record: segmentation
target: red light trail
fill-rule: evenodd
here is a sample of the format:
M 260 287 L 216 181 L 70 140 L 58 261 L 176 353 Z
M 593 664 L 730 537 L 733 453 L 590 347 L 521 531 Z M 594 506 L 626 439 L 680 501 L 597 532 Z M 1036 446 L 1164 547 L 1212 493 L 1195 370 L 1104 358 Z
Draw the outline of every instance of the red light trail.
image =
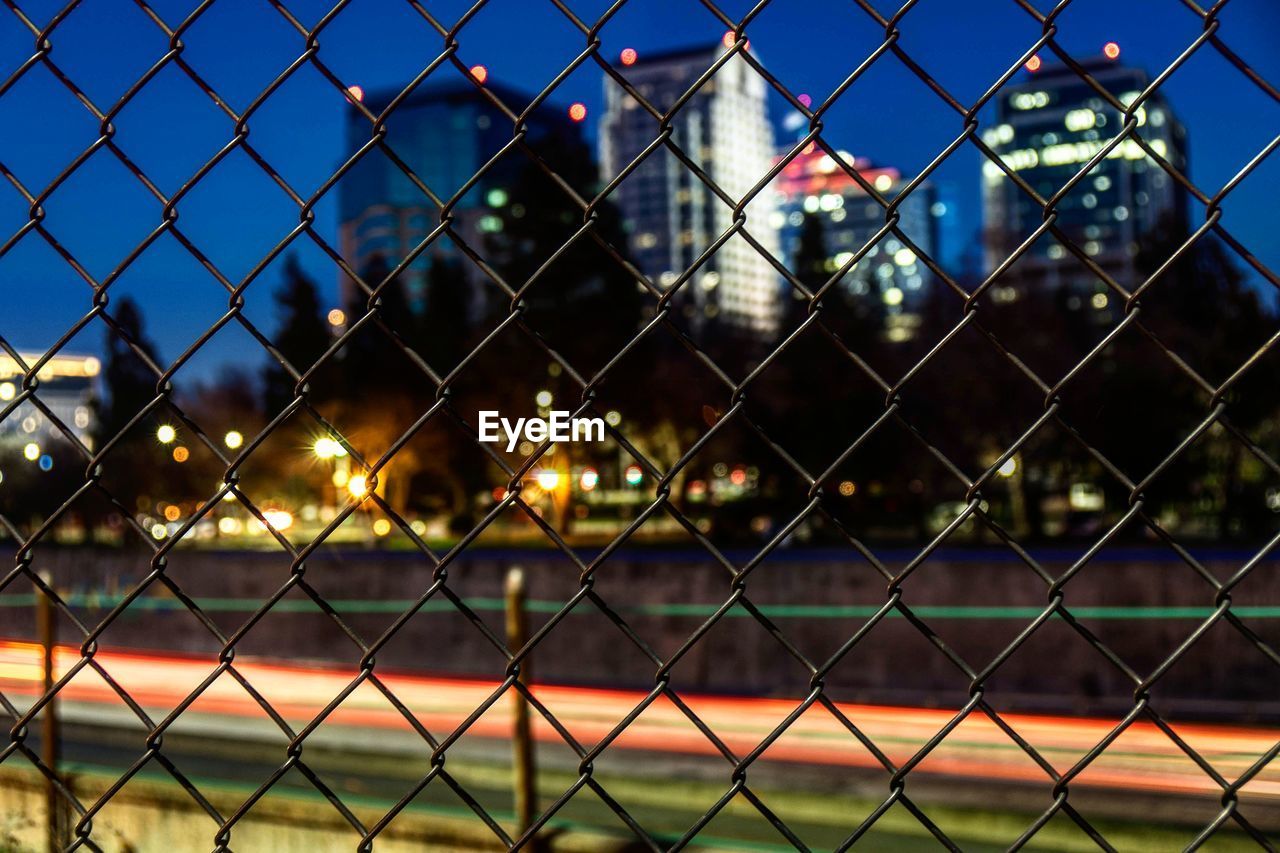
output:
M 1179 793 L 1217 792 L 1221 789 L 1153 724 L 1138 721 L 1127 729 L 1073 781 L 1072 785 Z M 913 769 L 930 774 L 1052 785 L 1050 777 L 991 720 L 977 713 L 968 717 Z M 142 707 L 166 713 L 178 705 L 217 667 L 212 659 L 102 650 L 94 657 Z M 290 723 L 307 724 L 357 676 L 356 671 L 335 666 L 308 667 L 237 659 L 236 668 Z M 499 682 L 390 673 L 378 676 L 437 737 L 456 728 L 496 691 Z M 874 768 L 882 765 L 828 710 L 813 704 L 760 757 L 783 762 Z M 753 751 L 798 704 L 798 700 L 681 694 L 681 698 L 739 757 Z M 642 691 L 535 685 L 534 693 L 581 743 L 598 743 L 645 698 Z M 951 710 L 837 703 L 837 707 L 898 766 L 908 760 L 955 715 Z M 1008 713 L 1001 717 L 1060 773 L 1065 772 L 1109 734 L 1116 720 Z M 1237 779 L 1280 738 L 1280 731 L 1270 728 L 1195 723 L 1173 725 L 1179 736 L 1228 780 Z M 664 696 L 642 711 L 611 745 L 618 748 L 691 755 L 719 756 L 716 747 Z M 412 730 L 374 685 L 360 683 L 325 721 L 325 726 Z M 0 641 L 0 689 L 12 694 L 38 696 L 41 680 L 40 646 L 26 642 Z M 185 711 L 197 719 L 203 715 L 263 718 L 263 711 L 231 676 L 216 679 Z M 119 705 L 120 698 L 91 668 L 83 668 L 58 694 L 64 702 Z M 510 728 L 510 705 L 503 696 L 472 724 L 470 734 L 505 740 Z M 1240 790 L 1252 796 L 1280 797 L 1280 768 L 1266 768 Z M 57 647 L 55 658 L 59 678 L 80 659 L 78 648 Z M 535 713 L 534 734 L 541 741 L 558 741 L 559 734 Z

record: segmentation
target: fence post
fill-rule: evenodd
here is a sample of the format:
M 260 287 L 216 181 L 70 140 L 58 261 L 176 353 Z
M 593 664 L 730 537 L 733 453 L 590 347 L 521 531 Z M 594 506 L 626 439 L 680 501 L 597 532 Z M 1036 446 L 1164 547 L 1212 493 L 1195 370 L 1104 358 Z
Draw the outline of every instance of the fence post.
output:
M 48 696 L 55 682 L 54 657 L 56 641 L 56 614 L 51 596 L 41 589 L 37 589 L 36 600 L 36 617 L 38 641 L 42 649 L 43 693 Z M 59 756 L 59 741 L 58 702 L 55 694 L 45 704 L 41 718 L 41 759 L 55 778 L 58 772 Z M 54 778 L 45 778 L 46 800 L 46 842 L 49 853 L 61 850 L 61 804 Z M 41 578 L 46 585 L 52 586 L 52 575 L 42 571 Z
M 527 697 L 516 689 L 512 693 L 512 718 L 513 778 L 517 838 L 533 824 L 536 801 L 536 788 L 534 754 Z M 506 575 L 505 588 L 506 637 L 509 649 L 514 652 L 522 648 L 527 639 L 526 596 L 524 573 L 520 567 L 512 567 Z M 526 657 L 520 664 L 519 682 L 526 686 L 530 684 L 530 661 Z

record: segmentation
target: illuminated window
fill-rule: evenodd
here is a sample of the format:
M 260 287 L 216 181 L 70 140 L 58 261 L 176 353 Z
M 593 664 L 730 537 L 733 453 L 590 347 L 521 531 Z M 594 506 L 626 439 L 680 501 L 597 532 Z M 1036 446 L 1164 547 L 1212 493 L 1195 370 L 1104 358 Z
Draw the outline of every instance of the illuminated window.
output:
M 1064 121 L 1065 126 L 1068 130 L 1075 131 L 1083 131 L 1094 127 L 1097 123 L 1097 115 L 1092 109 L 1078 109 L 1067 112 Z
M 1000 124 L 983 132 L 982 137 L 984 142 L 988 145 L 993 147 L 1010 142 L 1014 137 L 1014 131 L 1011 125 L 1005 124 Z
M 1046 106 L 1049 102 L 1049 93 L 1042 91 L 1024 92 L 1015 94 L 1010 98 L 1010 103 L 1013 108 L 1019 110 L 1031 110 Z

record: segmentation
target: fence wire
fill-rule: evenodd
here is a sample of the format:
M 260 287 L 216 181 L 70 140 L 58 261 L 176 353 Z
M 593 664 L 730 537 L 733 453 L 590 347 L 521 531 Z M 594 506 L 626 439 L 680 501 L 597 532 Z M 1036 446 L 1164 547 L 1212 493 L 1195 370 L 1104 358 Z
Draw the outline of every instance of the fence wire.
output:
M 1054 818 L 1067 817 L 1102 849 L 1114 849 L 1103 833 L 1072 804 L 1073 783 L 1137 722 L 1152 723 L 1221 790 L 1220 809 L 1189 846 L 1197 849 L 1230 823 L 1268 850 L 1275 846 L 1246 816 L 1239 792 L 1280 754 L 1279 742 L 1234 779 L 1224 775 L 1168 724 L 1151 699 L 1153 687 L 1209 630 L 1226 625 L 1277 666 L 1280 655 L 1233 607 L 1232 593 L 1280 542 L 1278 535 L 1224 579 L 1193 557 L 1149 511 L 1145 495 L 1201 434 L 1216 426 L 1233 436 L 1261 465 L 1280 475 L 1280 465 L 1232 422 L 1232 389 L 1277 343 L 1273 336 L 1221 384 L 1199 374 L 1145 323 L 1141 300 L 1158 295 L 1167 263 L 1133 288 L 1118 282 L 1060 227 L 1058 205 L 1113 149 L 1131 139 L 1165 174 L 1204 206 L 1204 220 L 1176 251 L 1170 263 L 1211 235 L 1230 247 L 1259 277 L 1279 288 L 1280 279 L 1223 227 L 1223 211 L 1232 193 L 1280 144 L 1275 138 L 1219 189 L 1201 189 L 1142 138 L 1138 113 L 1172 74 L 1202 52 L 1215 54 L 1239 71 L 1239 82 L 1280 103 L 1280 94 L 1220 37 L 1224 1 L 1207 8 L 1182 0 L 1203 23 L 1201 31 L 1135 100 L 1122 104 L 1058 43 L 1059 21 L 1072 0 L 1043 12 L 1029 0 L 1010 3 L 1038 24 L 1041 35 L 971 104 L 957 99 L 899 43 L 912 26 L 914 1 L 887 17 L 865 0 L 854 4 L 883 31 L 883 39 L 822 103 L 808 104 L 746 49 L 764 0 L 737 21 L 709 0 L 701 2 L 734 36 L 733 43 L 668 110 L 651 103 L 601 51 L 601 31 L 627 2 L 620 0 L 597 20 L 584 20 L 560 0 L 537 13 L 559 15 L 581 34 L 581 50 L 528 107 L 518 109 L 475 80 L 457 54 L 483 1 L 449 24 L 416 0 L 406 2 L 440 38 L 439 52 L 404 90 L 405 96 L 429 79 L 462 76 L 511 122 L 511 140 L 456 195 L 439 197 L 388 143 L 387 130 L 401 97 L 379 115 L 355 102 L 368 125 L 368 139 L 313 192 L 293 187 L 250 139 L 258 108 L 304 68 L 317 72 L 345 97 L 346 85 L 326 63 L 320 41 L 344 0 L 309 28 L 280 0 L 267 1 L 306 46 L 245 110 L 236 112 L 184 54 L 183 34 L 214 2 L 205 0 L 184 20 L 172 24 L 143 0 L 134 1 L 169 47 L 113 105 L 96 104 L 59 63 L 59 29 L 84 4 L 73 0 L 41 26 L 14 0 L 4 2 L 34 41 L 32 53 L 0 86 L 0 98 L 36 68 L 50 73 L 98 124 L 96 138 L 41 188 L 0 163 L 4 178 L 29 204 L 29 217 L 0 247 L 1 258 L 22 241 L 43 242 L 85 282 L 87 310 L 37 362 L 27 364 L 7 339 L 0 346 L 22 369 L 19 392 L 0 411 L 0 420 L 33 405 L 73 444 L 86 465 L 83 483 L 35 529 L 0 518 L 19 546 L 0 590 L 25 581 L 54 601 L 60 619 L 78 632 L 79 659 L 27 709 L 0 695 L 11 726 L 0 761 L 29 765 L 54 782 L 74 817 L 67 849 L 102 849 L 95 818 L 142 771 L 162 769 L 207 813 L 213 850 L 231 850 L 245 816 L 292 770 L 303 775 L 350 826 L 357 849 L 372 850 L 384 830 L 428 786 L 448 786 L 506 848 L 524 848 L 585 788 L 607 806 L 647 849 L 682 849 L 733 801 L 749 803 L 791 846 L 809 849 L 752 785 L 752 766 L 804 713 L 827 713 L 881 764 L 886 788 L 879 805 L 852 827 L 839 849 L 855 846 L 895 806 L 907 810 L 944 848 L 960 849 L 912 795 L 912 772 L 967 719 L 987 718 L 1041 770 L 1048 804 L 1011 845 L 1020 849 Z M 582 391 L 574 415 L 601 417 L 596 393 L 615 365 L 660 329 L 672 333 L 720 381 L 724 414 L 670 467 L 651 460 L 617 425 L 608 434 L 655 483 L 651 502 L 600 552 L 586 558 L 524 499 L 524 484 L 551 444 L 543 443 L 518 467 L 478 439 L 477 426 L 451 403 L 451 386 L 503 331 L 518 330 L 524 346 L 555 363 Z M 988 683 L 1005 662 L 1054 617 L 1061 620 L 1132 685 L 1132 708 L 1078 760 L 1061 772 L 988 702 Z M 1060 395 L 1130 326 L 1145 336 L 1203 393 L 1203 418 L 1175 449 L 1149 471 L 1127 474 L 1085 439 L 1064 413 Z M 982 494 L 999 469 L 1050 423 L 1072 438 L 1130 494 L 1125 513 L 1061 574 L 1041 565 L 988 512 Z M 1203 580 L 1205 606 L 1181 642 L 1150 672 L 1137 672 L 1079 621 L 1068 599 L 1072 579 L 1125 527 L 1140 523 Z M 834 514 L 822 485 L 844 460 L 893 423 L 905 429 L 964 489 L 963 511 L 900 570 L 891 569 Z M 827 677 L 882 621 L 891 618 L 912 624 L 968 684 L 968 701 L 906 761 L 894 761 L 827 695 Z M 1107 337 L 1062 376 L 1042 376 L 1008 350 L 984 322 L 983 299 L 1041 235 L 1054 237 L 1123 304 L 1123 316 Z M 1047 196 L 1031 186 L 981 139 L 979 114 L 1028 60 L 1036 55 L 1055 57 L 1124 118 L 1124 126 L 1066 183 Z M 966 660 L 943 640 L 913 603 L 903 584 L 962 524 L 983 525 L 1044 583 L 1045 601 L 1012 642 L 990 660 Z M 976 287 L 965 288 L 901 228 L 900 206 L 949 158 L 970 145 L 1043 211 L 1042 224 Z M 914 425 L 904 409 L 917 376 L 953 337 L 973 329 L 1043 398 L 1043 409 L 985 470 L 967 472 Z M 884 602 L 826 659 L 809 658 L 752 598 L 752 576 L 792 531 L 815 515 L 824 517 L 886 582 Z M 809 329 L 823 334 L 884 393 L 883 409 L 824 471 L 805 468 L 750 415 L 744 403 L 759 375 Z M 809 691 L 754 749 L 735 751 L 693 709 L 672 684 L 671 671 L 732 610 L 748 613 L 809 675 Z M 898 376 L 882 375 L 825 323 L 823 299 L 880 238 L 891 235 L 909 249 L 952 297 L 950 329 L 917 364 Z M 821 286 L 807 286 L 753 235 L 746 205 L 810 145 L 820 148 L 884 213 L 883 228 Z M 747 428 L 807 484 L 802 507 L 746 562 L 732 560 L 671 499 L 671 483 L 699 450 L 732 424 Z M 675 842 L 660 841 L 596 777 L 597 763 L 634 720 L 660 699 L 671 703 L 723 758 L 723 793 Z M 800 325 L 777 342 L 752 374 L 737 381 L 677 323 L 675 299 L 718 248 L 734 236 L 748 242 L 803 299 L 807 309 Z M 724 571 L 728 585 L 723 600 L 671 655 L 661 656 L 629 625 L 626 601 L 606 600 L 594 587 L 598 574 L 646 521 L 661 514 L 675 520 Z M 572 613 L 597 610 L 655 667 L 652 686 L 635 707 L 594 744 L 577 738 L 519 677 L 541 642 Z M 665 150 L 734 211 L 732 224 L 670 285 L 651 281 L 597 231 L 598 209 L 643 162 Z M 824 118 L 842 96 L 878 64 L 902 63 L 931 92 L 938 110 L 955 114 L 955 135 L 895 198 L 885 196 L 824 138 Z M 726 193 L 674 138 L 674 121 L 700 88 L 736 56 L 808 122 L 808 131 L 742 198 Z M 449 769 L 449 751 L 485 712 L 519 692 L 580 760 L 572 785 L 553 794 L 532 825 L 516 836 Z M 450 568 L 496 519 L 511 511 L 522 512 L 579 571 L 578 592 L 558 605 L 523 647 L 513 650 L 450 585 Z M 415 434 L 432 421 L 451 421 L 508 479 L 504 495 L 457 544 L 438 554 L 375 489 L 379 473 Z M 580 241 L 593 243 L 644 288 L 653 316 L 597 373 L 583 372 L 527 322 L 527 297 L 541 285 L 541 271 Z M 582 197 L 527 143 L 529 116 L 572 72 L 594 65 L 653 119 L 653 141 L 594 197 Z M 454 730 L 429 730 L 398 697 L 381 675 L 377 656 L 417 612 L 452 607 L 507 661 L 505 678 Z M 452 370 L 444 373 L 406 345 L 382 313 L 384 291 L 421 253 L 449 239 L 510 302 L 505 318 Z M 519 152 L 538 165 L 582 214 L 571 239 L 526 281 L 506 281 L 459 229 L 455 206 L 504 153 Z M 348 518 L 368 504 L 377 505 L 434 568 L 433 583 L 378 636 L 361 636 L 308 579 L 308 560 Z M 355 690 L 371 687 L 385 697 L 431 751 L 420 778 L 375 822 L 362 821 L 309 762 L 308 740 Z M 300 546 L 275 529 L 240 483 L 240 469 L 288 419 L 305 414 L 336 438 L 368 479 L 368 492 L 347 502 L 320 534 Z M 351 681 L 304 725 L 294 726 L 237 667 L 237 647 L 288 595 L 312 600 L 360 653 Z M 438 206 L 438 223 L 422 243 L 379 281 L 364 278 L 316 226 L 315 204 L 362 160 L 381 151 Z M 218 809 L 166 749 L 166 734 L 216 679 L 233 678 L 288 740 L 275 770 L 234 810 Z M 170 550 L 226 499 L 233 499 L 264 524 L 292 564 L 288 579 L 227 634 L 168 572 Z M 173 536 L 157 542 L 103 481 L 102 472 L 125 432 L 157 413 L 173 420 L 226 468 L 221 485 Z M 152 716 L 99 660 L 99 638 L 146 595 L 162 589 L 222 647 L 206 678 L 163 718 Z M 316 246 L 365 293 L 367 305 L 314 364 L 291 364 L 245 313 L 245 292 L 270 263 L 305 241 Z M 245 330 L 297 385 L 292 401 L 234 453 L 209 434 L 175 400 L 173 376 L 227 325 Z M 350 442 L 313 402 L 317 379 L 358 333 L 373 329 L 401 350 L 435 392 L 436 401 L 380 453 Z M 157 364 L 112 312 L 111 288 L 140 255 L 167 234 L 227 290 L 227 310 L 171 364 Z M 41 398 L 39 371 L 82 330 L 104 323 L 154 374 L 155 395 L 120 433 L 92 450 Z M 297 206 L 297 222 L 248 275 L 237 281 L 222 272 L 180 225 L 181 204 L 218 164 L 238 150 Z M 30 743 L 40 714 L 68 683 L 87 670 L 97 674 L 148 733 L 133 763 L 94 800 L 70 790 Z M 88 621 L 40 570 L 51 529 L 91 492 L 111 502 L 151 551 L 149 571 L 97 621 Z M 106 151 L 162 206 L 160 222 L 113 270 L 96 278 L 46 223 L 45 202 L 96 154 Z M 223 147 L 168 196 L 116 140 L 115 118 L 163 71 L 183 73 L 224 114 L 231 136 Z

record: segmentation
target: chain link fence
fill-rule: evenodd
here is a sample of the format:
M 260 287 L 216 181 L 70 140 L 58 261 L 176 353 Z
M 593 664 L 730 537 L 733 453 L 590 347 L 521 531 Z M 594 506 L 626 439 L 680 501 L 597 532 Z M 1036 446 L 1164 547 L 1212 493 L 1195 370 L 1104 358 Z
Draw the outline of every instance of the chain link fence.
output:
M 1221 374 L 1201 371 L 1149 316 L 1167 278 L 1208 241 L 1224 247 L 1267 290 L 1280 279 L 1222 224 L 1232 196 L 1280 144 L 1275 136 L 1221 187 L 1200 187 L 1146 136 L 1146 114 L 1168 79 L 1194 58 L 1213 53 L 1272 105 L 1280 93 L 1229 47 L 1222 3 L 1169 5 L 1200 20 L 1200 30 L 1137 96 L 1123 101 L 1059 43 L 1059 21 L 1074 4 L 1009 3 L 1040 31 L 972 103 L 957 99 L 901 41 L 925 10 L 912 1 L 890 14 L 862 0 L 852 4 L 883 36 L 821 103 L 802 97 L 749 49 L 768 0 L 738 15 L 701 3 L 727 33 L 713 62 L 670 106 L 654 103 L 602 49 L 602 35 L 627 0 L 591 20 L 559 0 L 521 13 L 556 17 L 580 34 L 579 53 L 527 104 L 512 102 L 460 58 L 480 2 L 451 22 L 416 0 L 406 4 L 439 37 L 437 51 L 402 92 L 381 105 L 360 97 L 326 62 L 325 29 L 351 3 L 339 3 L 309 26 L 277 0 L 268 4 L 303 49 L 244 109 L 234 109 L 185 52 L 184 35 L 217 3 L 207 0 L 180 19 L 134 2 L 167 45 L 114 103 L 97 103 L 61 62 L 60 35 L 85 4 L 75 1 L 48 16 L 5 2 L 33 46 L 0 85 L 0 100 L 36 73 L 50 76 L 96 124 L 95 138 L 41 183 L 0 162 L 7 187 L 22 197 L 28 213 L 0 246 L 0 257 L 35 242 L 47 247 L 84 283 L 75 322 L 34 361 L 0 337 L 16 368 L 16 392 L 4 399 L 0 422 L 37 409 L 78 459 L 76 482 L 37 521 L 9 511 L 0 519 L 16 549 L 2 589 L 41 601 L 50 674 L 52 624 L 78 646 L 67 665 L 29 698 L 0 695 L 10 728 L 0 766 L 38 770 L 67 816 L 58 847 L 114 850 L 99 816 L 139 774 L 161 772 L 207 815 L 207 834 L 179 844 L 235 850 L 238 827 L 287 775 L 301 774 L 350 829 L 338 843 L 370 850 L 425 788 L 449 788 L 503 848 L 524 848 L 546 837 L 572 799 L 590 795 L 605 805 L 640 849 L 685 849 L 726 809 L 754 809 L 784 846 L 811 847 L 753 783 L 753 767 L 802 720 L 819 714 L 863 748 L 880 768 L 875 808 L 849 818 L 841 850 L 865 841 L 887 814 L 906 811 L 940 846 L 962 848 L 914 795 L 918 768 L 966 723 L 988 722 L 1037 767 L 1038 812 L 1005 841 L 1013 849 L 1035 844 L 1045 826 L 1066 819 L 1101 849 L 1115 849 L 1106 829 L 1076 807 L 1077 781 L 1135 726 L 1159 733 L 1209 779 L 1219 806 L 1187 846 L 1196 849 L 1227 833 L 1271 850 L 1275 842 L 1250 816 L 1242 791 L 1268 772 L 1280 742 L 1226 773 L 1167 721 L 1152 693 L 1209 632 L 1232 631 L 1269 666 L 1280 660 L 1264 629 L 1233 606 L 1233 594 L 1271 559 L 1276 533 L 1224 575 L 1173 534 L 1149 498 L 1208 434 L 1235 449 L 1266 479 L 1280 474 L 1269 440 L 1236 419 L 1238 410 L 1275 404 L 1274 384 L 1257 380 L 1280 334 L 1274 331 Z M 471 386 L 502 382 L 534 361 L 550 365 L 578 415 L 605 420 L 608 438 L 644 485 L 645 502 L 607 538 L 584 547 L 530 492 L 557 449 L 547 440 L 518 457 L 479 439 L 475 407 L 461 404 Z M 1061 622 L 1132 689 L 1128 710 L 1068 761 L 1042 752 L 988 693 L 1003 666 L 1047 626 Z M 1071 584 L 1101 552 L 1135 529 L 1191 570 L 1201 610 L 1154 666 L 1136 669 L 1074 613 Z M 1059 211 L 1078 186 L 1129 145 L 1202 208 L 1203 216 L 1143 277 L 1128 281 L 1100 263 Z M 905 758 L 886 746 L 827 689 L 833 673 L 890 619 L 906 624 L 948 662 L 968 696 Z M 1115 342 L 1137 336 L 1156 349 L 1171 370 L 1195 386 L 1199 407 L 1175 444 L 1141 470 L 1113 459 L 1079 425 L 1065 399 L 1092 380 Z M 900 211 L 949 157 L 977 149 L 985 164 L 1041 212 L 1041 221 L 983 276 L 963 282 L 903 223 Z M 917 608 L 909 581 L 963 530 L 997 544 L 1038 581 L 1044 596 L 997 655 L 972 660 L 958 652 L 927 607 Z M 1107 131 L 1061 186 L 1035 186 L 983 134 L 988 111 L 1025 66 L 1058 62 L 1124 123 Z M 675 709 L 719 759 L 720 795 L 679 835 L 659 836 L 597 776 L 597 766 L 636 721 L 657 705 Z M 930 91 L 933 110 L 951 117 L 954 136 L 891 196 L 824 136 L 824 117 L 881 63 L 899 63 Z M 729 740 L 683 692 L 673 672 L 713 631 L 740 631 L 744 614 L 805 673 L 806 689 L 749 749 Z M 1064 570 L 1046 565 L 993 508 L 1007 471 L 1032 450 L 1086 457 L 1127 499 Z M 749 209 L 797 158 L 818 151 L 882 211 L 877 233 L 817 279 L 794 268 Z M 1100 283 L 1111 322 L 1079 353 L 1045 371 L 1011 347 L 992 302 L 1040 240 L 1050 237 Z M 813 655 L 752 591 L 800 530 L 819 521 L 841 541 L 842 554 L 880 575 L 884 599 L 856 614 L 839 647 Z M 889 432 L 905 437 L 959 496 L 956 512 L 897 565 L 883 559 L 839 502 L 846 467 Z M 805 121 L 796 140 L 744 190 L 721 187 L 699 152 L 682 146 L 681 111 L 731 63 L 738 63 Z M 442 609 L 465 619 L 473 639 L 504 660 L 504 674 L 451 726 L 426 725 L 378 661 L 417 614 Z M 584 611 L 603 617 L 604 629 L 581 642 L 628 645 L 650 662 L 653 682 L 597 737 L 582 739 L 526 677 L 550 634 L 574 629 Z M 724 590 L 678 645 L 660 650 L 632 626 L 634 600 L 597 582 L 647 528 L 661 521 L 723 571 Z M 715 238 L 668 280 L 656 281 L 638 268 L 612 205 L 629 178 L 658 156 L 672 158 L 731 213 Z M 542 794 L 517 821 L 481 802 L 447 759 L 478 722 L 514 699 L 577 760 L 570 784 Z M 377 810 L 355 805 L 311 759 L 313 738 L 354 693 L 376 691 L 427 747 L 417 781 Z M 935 324 L 911 361 L 890 369 L 832 317 L 844 277 L 890 237 L 911 253 L 937 289 Z M 573 593 L 544 607 L 530 632 L 515 642 L 458 589 L 457 566 L 498 526 L 519 515 L 577 578 Z M 249 795 L 228 809 L 167 746 L 175 723 L 229 678 L 279 731 L 285 742 Z M 603 75 L 651 129 L 640 154 L 588 192 L 538 141 L 537 119 L 565 79 L 587 70 Z M 685 499 L 685 468 L 728 432 L 747 437 L 790 482 L 789 509 L 748 554 L 726 548 Z M 467 83 L 506 123 L 507 141 L 456 189 L 439 190 L 393 141 L 397 112 L 420 86 L 446 78 Z M 244 157 L 295 207 L 296 223 L 246 274 L 224 273 L 186 229 L 179 213 L 220 163 Z M 333 602 L 308 570 L 336 530 L 373 512 L 430 567 L 430 580 L 373 632 Z M 175 241 L 226 292 L 226 308 L 172 363 L 161 362 L 113 297 L 113 287 L 152 244 Z M 374 156 L 385 157 L 429 202 L 431 226 L 411 250 L 371 274 L 316 223 L 322 200 Z M 1033 393 L 1043 404 L 983 461 L 959 457 L 918 407 L 929 402 L 921 376 L 950 370 L 953 343 L 976 339 L 1009 388 Z M 770 395 L 769 372 L 816 339 L 876 390 L 879 411 L 847 413 L 842 450 L 817 461 L 754 402 Z M 162 211 L 145 238 L 105 273 L 95 274 L 46 219 L 46 207 L 90 160 L 107 157 L 127 171 Z M 182 543 L 227 504 L 242 507 L 290 563 L 286 577 L 232 620 L 206 609 L 181 580 Z M 355 651 L 342 686 L 305 720 L 270 699 L 272 675 L 236 654 L 248 637 L 300 599 L 309 600 Z M 225 143 L 169 193 L 116 137 L 118 120 L 161 74 L 190 81 L 225 118 Z M 182 700 L 159 713 L 114 673 L 103 637 L 158 596 L 194 618 L 219 650 L 198 659 L 208 672 Z M 322 184 L 296 187 L 251 133 L 260 110 L 304 73 L 320 75 L 343 100 L 363 136 Z M 256 342 L 290 391 L 256 431 L 233 441 L 212 432 L 177 390 L 177 376 L 227 327 Z M 299 363 L 245 308 L 264 271 L 301 245 L 328 258 L 356 299 L 317 358 Z M 439 429 L 463 438 L 446 455 L 502 474 L 479 485 L 495 499 L 441 548 L 380 485 L 390 466 L 420 435 Z M 57 768 L 47 725 L 66 686 L 93 675 L 146 736 L 111 783 L 88 797 Z M 775 271 L 793 311 L 779 332 L 727 345 L 687 319 L 701 271 L 730 242 L 745 243 Z M 241 475 L 253 460 L 284 451 L 273 441 L 303 424 L 349 462 L 336 513 L 313 535 L 295 536 Z M 97 440 L 41 398 L 49 365 L 83 332 L 101 329 L 152 389 Z M 676 341 L 711 414 L 671 459 L 610 414 L 631 362 L 649 369 L 654 337 Z M 406 333 L 396 282 L 445 245 L 499 309 L 459 351 L 439 358 Z M 149 569 L 102 608 L 89 611 L 47 571 L 56 532 L 92 500 L 120 519 L 127 546 L 148 548 Z M 162 422 L 181 434 L 187 451 L 213 461 L 221 481 L 174 524 L 145 525 L 120 473 L 132 436 Z M 531 198 L 577 216 L 549 253 L 532 258 L 478 237 L 460 207 L 510 157 L 533 166 Z M 585 353 L 548 325 L 547 294 L 558 293 L 558 265 L 584 255 L 639 298 L 641 322 Z M 372 440 L 348 429 L 352 408 L 378 412 L 387 386 L 415 387 L 426 397 L 421 407 Z M 358 352 L 368 353 L 367 395 L 358 401 L 335 372 Z M 819 403 L 829 391 L 826 377 L 811 375 L 796 393 Z M 607 327 L 612 297 L 590 303 L 595 322 Z M 17 292 L 17 324 L 23 302 L 45 298 L 32 289 Z M 426 667 L 450 648 L 423 650 Z M 1215 332 L 1233 335 L 1230 317 Z

